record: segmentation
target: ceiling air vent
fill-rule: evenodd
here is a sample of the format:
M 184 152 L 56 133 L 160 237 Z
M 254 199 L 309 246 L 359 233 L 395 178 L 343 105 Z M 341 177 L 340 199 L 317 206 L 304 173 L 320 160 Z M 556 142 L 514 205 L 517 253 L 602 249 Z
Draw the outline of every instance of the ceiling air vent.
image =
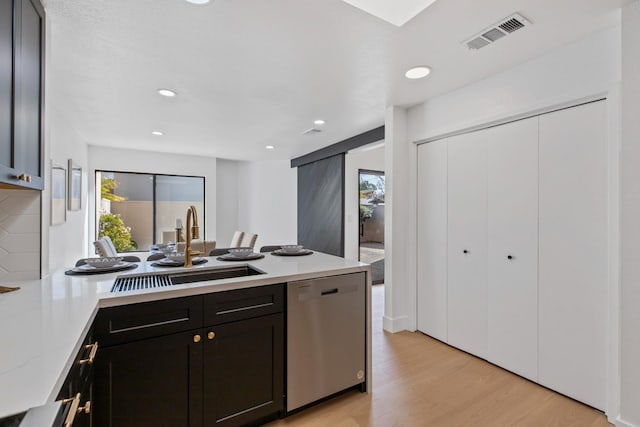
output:
M 311 135 L 316 134 L 322 132 L 322 130 L 320 129 L 315 128 L 311 128 L 302 132 L 302 135 Z
M 519 14 L 515 14 L 506 18 L 494 25 L 477 34 L 464 42 L 469 49 L 477 50 L 490 44 L 497 40 L 531 24 L 531 22 Z

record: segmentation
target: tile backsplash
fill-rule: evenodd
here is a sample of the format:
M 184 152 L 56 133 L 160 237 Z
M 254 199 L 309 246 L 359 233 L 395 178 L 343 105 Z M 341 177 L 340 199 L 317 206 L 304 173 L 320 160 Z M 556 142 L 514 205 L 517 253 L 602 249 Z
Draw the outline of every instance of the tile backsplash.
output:
M 10 190 L 0 189 L 0 283 L 7 281 L 38 279 L 40 275 L 41 203 L 41 193 L 33 190 Z

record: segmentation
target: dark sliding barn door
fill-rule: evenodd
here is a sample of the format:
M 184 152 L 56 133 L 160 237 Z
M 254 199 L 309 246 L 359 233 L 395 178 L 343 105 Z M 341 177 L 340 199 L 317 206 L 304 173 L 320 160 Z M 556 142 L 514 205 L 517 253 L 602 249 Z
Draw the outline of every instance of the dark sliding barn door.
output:
M 306 164 L 298 167 L 298 243 L 310 249 L 342 257 L 344 256 L 344 192 L 345 158 L 344 153 Z

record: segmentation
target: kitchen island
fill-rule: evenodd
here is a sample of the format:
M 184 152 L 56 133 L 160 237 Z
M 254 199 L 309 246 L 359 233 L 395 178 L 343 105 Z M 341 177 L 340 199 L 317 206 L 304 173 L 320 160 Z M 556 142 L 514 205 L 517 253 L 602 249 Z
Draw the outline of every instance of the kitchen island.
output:
M 155 289 L 110 293 L 116 277 L 142 275 L 171 271 L 178 272 L 180 268 L 153 267 L 149 262 L 140 262 L 135 269 L 117 273 L 82 276 L 66 276 L 62 270 L 38 281 L 15 283 L 21 290 L 0 296 L 0 340 L 2 347 L 0 358 L 0 417 L 12 414 L 55 400 L 99 309 L 230 291 L 361 272 L 366 272 L 366 373 L 365 386 L 367 391 L 371 388 L 370 291 L 370 269 L 368 265 L 320 253 L 308 256 L 296 257 L 279 257 L 268 254 L 262 259 L 240 263 L 219 261 L 215 258 L 207 258 L 208 262 L 192 267 L 188 271 L 202 271 L 246 264 L 265 273 L 256 275 L 182 284 Z

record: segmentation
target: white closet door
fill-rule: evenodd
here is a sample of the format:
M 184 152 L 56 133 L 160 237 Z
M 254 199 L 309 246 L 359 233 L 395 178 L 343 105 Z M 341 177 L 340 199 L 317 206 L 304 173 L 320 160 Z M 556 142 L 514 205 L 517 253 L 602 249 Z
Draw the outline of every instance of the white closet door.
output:
M 487 191 L 487 151 L 486 130 L 449 138 L 448 144 L 448 343 L 482 358 L 486 358 L 487 346 Z
M 418 330 L 443 341 L 447 342 L 447 140 L 445 139 L 418 146 L 418 259 L 417 272 L 418 276 L 417 303 L 417 312 Z
M 607 235 L 607 158 L 607 134 L 606 103 L 601 101 L 540 116 L 540 154 L 539 307 L 539 383 L 600 409 L 604 409 L 606 402 L 606 336 L 608 240 Z
M 538 278 L 538 117 L 499 126 L 488 130 L 488 327 L 488 361 L 536 382 L 538 367 L 537 352 L 538 326 L 537 322 L 538 310 L 537 294 Z

